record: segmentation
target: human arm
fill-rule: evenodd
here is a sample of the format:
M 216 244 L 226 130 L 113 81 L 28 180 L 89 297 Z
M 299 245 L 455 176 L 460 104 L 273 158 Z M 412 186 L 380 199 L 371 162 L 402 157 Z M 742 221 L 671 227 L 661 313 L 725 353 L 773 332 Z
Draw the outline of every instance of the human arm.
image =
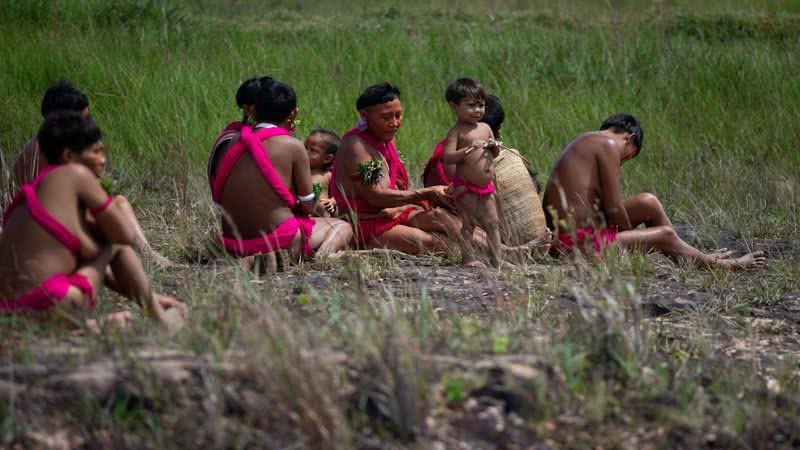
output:
M 74 172 L 73 177 L 76 181 L 78 199 L 94 217 L 96 227 L 108 243 L 126 245 L 133 245 L 136 239 L 136 233 L 135 224 L 131 223 L 121 206 L 102 187 L 95 175 L 85 166 L 74 164 L 70 167 Z
M 607 226 L 614 227 L 620 231 L 624 231 L 632 229 L 630 220 L 622 200 L 620 180 L 620 164 L 618 154 L 610 148 L 610 144 L 606 143 L 602 149 L 597 153 L 596 158 L 600 181 L 602 209 L 606 218 Z
M 459 149 L 457 148 L 458 140 L 458 134 L 455 127 L 449 131 L 444 141 L 443 147 L 442 158 L 443 163 L 450 164 L 456 164 L 461 162 L 466 157 L 467 153 L 471 146 Z
M 390 188 L 388 169 L 380 156 L 372 153 L 363 141 L 356 139 L 350 139 L 343 144 L 337 155 L 337 174 L 338 180 L 331 180 L 339 183 L 339 189 L 347 193 L 351 192 L 376 209 L 383 209 L 417 203 L 421 201 L 431 201 L 438 204 L 448 205 L 450 201 L 445 192 L 446 186 L 435 186 L 427 188 L 406 190 Z M 365 179 L 364 174 L 365 168 L 369 168 L 370 176 Z
M 291 144 L 293 146 L 292 151 L 293 159 L 292 170 L 292 174 L 294 182 L 294 190 L 298 198 L 297 208 L 303 213 L 307 215 L 313 215 L 317 206 L 317 198 L 314 194 L 312 177 L 307 153 L 304 147 L 300 141 L 296 141 Z

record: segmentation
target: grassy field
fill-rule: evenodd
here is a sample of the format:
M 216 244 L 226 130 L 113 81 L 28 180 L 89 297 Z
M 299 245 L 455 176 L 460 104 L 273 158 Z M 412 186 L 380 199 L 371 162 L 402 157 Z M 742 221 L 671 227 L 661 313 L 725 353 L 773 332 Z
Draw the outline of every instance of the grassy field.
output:
M 783 448 L 800 447 L 800 257 L 798 214 L 800 193 L 800 3 L 791 0 L 729 1 L 514 1 L 308 2 L 293 6 L 274 1 L 6 0 L 0 7 L 0 149 L 7 164 L 38 129 L 41 93 L 57 78 L 70 78 L 90 96 L 92 113 L 105 133 L 115 176 L 157 248 L 188 267 L 167 271 L 151 270 L 155 286 L 185 298 L 193 311 L 190 325 L 172 338 L 138 323 L 136 333 L 92 338 L 47 329 L 28 320 L 4 318 L 0 348 L 0 437 L 5 447 L 304 448 Z M 206 243 L 218 228 L 203 174 L 209 146 L 222 126 L 239 117 L 233 97 L 240 80 L 268 73 L 295 86 L 301 105 L 299 136 L 319 125 L 345 131 L 356 121 L 355 98 L 366 85 L 387 79 L 401 86 L 406 116 L 397 144 L 415 179 L 426 159 L 453 121 L 443 97 L 448 80 L 461 74 L 476 77 L 503 100 L 507 115 L 503 142 L 522 150 L 544 178 L 565 145 L 581 132 L 594 129 L 611 113 L 625 110 L 641 118 L 645 131 L 644 152 L 622 170 L 625 192 L 650 191 L 661 197 L 673 221 L 692 224 L 702 245 L 768 249 L 772 266 L 764 273 L 697 272 L 655 256 L 617 254 L 602 263 L 545 261 L 508 273 L 465 271 L 437 259 L 377 256 L 313 262 L 266 280 L 209 259 Z M 106 292 L 101 310 L 118 306 L 118 299 Z M 696 304 L 667 314 L 659 304 Z

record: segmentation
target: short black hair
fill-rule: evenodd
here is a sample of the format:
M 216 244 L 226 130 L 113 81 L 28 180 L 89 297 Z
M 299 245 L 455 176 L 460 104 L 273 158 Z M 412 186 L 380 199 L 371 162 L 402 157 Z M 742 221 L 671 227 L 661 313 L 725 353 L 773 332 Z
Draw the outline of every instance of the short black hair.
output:
M 493 132 L 495 139 L 500 139 L 500 128 L 505 118 L 505 114 L 500 99 L 494 95 L 487 95 L 485 113 L 482 122 L 483 122 L 489 125 Z
M 43 97 L 41 105 L 41 114 L 45 117 L 53 112 L 66 111 L 81 112 L 89 106 L 88 97 L 74 86 L 69 80 L 63 79 L 58 81 L 48 88 Z
M 643 141 L 643 130 L 637 118 L 632 115 L 625 113 L 617 113 L 604 120 L 600 127 L 600 131 L 615 128 L 635 134 L 633 142 L 638 149 L 635 156 L 641 152 Z
M 398 87 L 388 82 L 382 82 L 366 88 L 356 101 L 356 109 L 360 111 L 371 106 L 386 103 L 400 98 L 401 91 Z
M 448 102 L 457 104 L 466 98 L 476 98 L 485 101 L 487 95 L 483 87 L 478 81 L 471 78 L 461 77 L 450 82 L 446 90 L 445 97 Z
M 93 144 L 99 141 L 102 137 L 101 131 L 90 116 L 84 117 L 78 112 L 58 112 L 48 116 L 38 132 L 37 137 L 40 149 L 45 155 L 50 164 L 58 164 L 63 150 L 69 149 L 77 153 L 81 153 Z
M 259 86 L 255 101 L 256 119 L 261 122 L 280 123 L 284 121 L 292 112 L 297 106 L 297 97 L 293 88 L 287 84 L 277 81 L 270 77 L 263 77 L 258 80 Z
M 312 130 L 309 134 L 309 136 L 317 134 L 322 136 L 325 146 L 325 151 L 326 155 L 334 155 L 336 154 L 341 143 L 341 139 L 336 132 L 330 129 L 318 127 Z M 329 171 L 333 164 L 333 160 L 332 162 L 324 165 L 322 170 Z

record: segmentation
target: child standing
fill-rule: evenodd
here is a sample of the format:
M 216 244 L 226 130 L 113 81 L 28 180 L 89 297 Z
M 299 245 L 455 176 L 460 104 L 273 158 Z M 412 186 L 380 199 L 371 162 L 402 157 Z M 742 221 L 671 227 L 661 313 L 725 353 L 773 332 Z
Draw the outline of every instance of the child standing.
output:
M 494 185 L 492 181 L 494 176 L 494 158 L 500 153 L 492 131 L 486 123 L 481 122 L 485 113 L 487 94 L 479 82 L 470 78 L 458 78 L 449 84 L 445 97 L 456 116 L 457 120 L 446 136 L 443 149 L 443 160 L 445 164 L 457 164 L 452 182 L 452 192 L 462 223 L 461 231 L 463 262 L 465 266 L 478 267 L 482 265 L 472 253 L 471 248 L 475 225 L 479 226 L 487 233 L 491 265 L 498 268 L 502 259 L 502 248 L 499 229 L 499 219 Z
M 319 197 L 315 213 L 320 217 L 328 217 L 335 216 L 337 212 L 336 200 L 329 195 L 329 188 L 331 180 L 331 170 L 336 153 L 341 143 L 339 136 L 331 130 L 323 128 L 316 128 L 309 134 L 304 143 L 308 154 L 314 192 Z

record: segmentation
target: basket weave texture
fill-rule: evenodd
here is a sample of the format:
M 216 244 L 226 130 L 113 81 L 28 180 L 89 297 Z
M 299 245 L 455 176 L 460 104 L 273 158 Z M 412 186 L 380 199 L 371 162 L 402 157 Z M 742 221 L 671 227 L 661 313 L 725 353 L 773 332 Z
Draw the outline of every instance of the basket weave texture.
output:
M 507 245 L 520 245 L 533 240 L 547 238 L 548 233 L 545 216 L 540 199 L 535 186 L 521 158 L 512 152 L 519 152 L 512 149 L 501 149 L 499 154 L 495 161 L 495 184 L 497 193 L 500 222 L 501 240 Z

